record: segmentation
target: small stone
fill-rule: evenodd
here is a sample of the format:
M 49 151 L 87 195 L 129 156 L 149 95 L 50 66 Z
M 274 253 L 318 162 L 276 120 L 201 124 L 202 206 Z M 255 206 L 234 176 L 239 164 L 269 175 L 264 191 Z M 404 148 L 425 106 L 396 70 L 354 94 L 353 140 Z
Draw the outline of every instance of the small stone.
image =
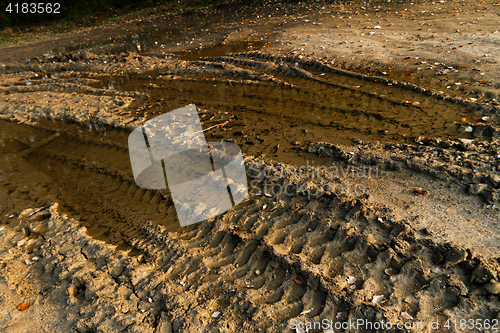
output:
M 214 312 L 213 312 L 211 316 L 212 316 L 212 318 L 216 319 L 220 317 L 221 313 L 220 311 L 216 311 Z
M 405 311 L 406 312 L 402 312 L 401 315 L 401 317 L 405 320 L 413 320 L 413 317 L 410 315 Z
M 311 312 L 313 309 L 314 308 L 310 308 L 310 309 L 302 311 L 300 314 L 301 315 L 307 314 Z
M 460 138 L 459 140 L 463 143 L 465 144 L 469 144 L 473 142 L 475 140 L 471 139 Z
M 373 297 L 372 302 L 372 303 L 376 304 L 380 304 L 384 302 L 386 299 L 384 295 L 377 295 Z
M 438 267 L 435 267 L 431 268 L 431 271 L 436 274 L 441 274 L 442 272 L 442 270 Z

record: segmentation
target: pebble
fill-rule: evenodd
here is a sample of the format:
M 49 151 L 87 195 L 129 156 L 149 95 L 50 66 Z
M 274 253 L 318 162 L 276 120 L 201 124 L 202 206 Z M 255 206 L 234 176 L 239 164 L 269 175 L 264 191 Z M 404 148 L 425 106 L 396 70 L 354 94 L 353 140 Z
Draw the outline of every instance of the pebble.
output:
M 310 309 L 302 311 L 300 314 L 301 315 L 303 315 L 309 313 L 314 309 L 312 308 L 310 308 Z
M 473 142 L 475 140 L 471 139 L 460 138 L 459 140 L 463 143 L 465 144 L 469 144 Z
M 385 296 L 383 295 L 377 295 L 373 297 L 372 302 L 372 303 L 376 304 L 380 304 L 386 300 Z
M 406 320 L 413 320 L 413 317 L 410 315 L 405 311 L 406 312 L 403 312 L 401 313 L 401 317 Z
M 25 264 L 29 266 L 30 265 L 34 264 L 35 262 L 39 260 L 39 258 L 38 257 L 34 257 L 30 259 L 32 260 L 31 261 L 29 260 L 25 260 Z
M 220 311 L 216 311 L 214 312 L 213 312 L 211 316 L 212 316 L 212 318 L 216 319 L 220 317 L 221 313 Z
M 436 274 L 441 274 L 442 272 L 442 270 L 438 267 L 435 267 L 431 268 L 431 271 Z

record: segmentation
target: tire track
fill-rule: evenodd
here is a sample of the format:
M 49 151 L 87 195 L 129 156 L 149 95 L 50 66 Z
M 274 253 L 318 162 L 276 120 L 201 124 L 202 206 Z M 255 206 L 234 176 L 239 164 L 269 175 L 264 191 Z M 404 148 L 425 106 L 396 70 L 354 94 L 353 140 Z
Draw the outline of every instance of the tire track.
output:
M 165 279 L 179 281 L 186 292 L 216 299 L 229 315 L 222 320 L 255 331 L 262 329 L 282 330 L 290 319 L 317 321 L 327 318 L 336 321 L 361 318 L 373 321 L 404 321 L 400 314 L 406 312 L 421 321 L 438 318 L 456 319 L 468 299 L 474 299 L 477 307 L 469 316 L 483 316 L 485 307 L 489 308 L 488 320 L 496 318 L 499 308 L 497 302 L 492 303 L 485 288 L 489 274 L 494 280 L 500 270 L 497 262 L 487 262 L 472 256 L 469 251 L 451 244 L 437 244 L 423 237 L 403 222 L 389 220 L 390 210 L 370 211 L 366 199 L 332 195 L 309 200 L 303 196 L 277 198 L 255 197 L 228 213 L 183 230 L 166 232 L 162 220 L 172 218 L 168 212 L 171 205 L 165 192 L 145 190 L 136 187 L 124 163 L 128 158 L 126 149 L 93 140 L 75 140 L 62 136 L 27 158 L 40 166 L 44 160 L 54 171 L 45 171 L 57 185 L 59 199 L 79 214 L 90 235 L 118 246 L 155 263 Z M 387 302 L 374 305 L 372 298 L 383 294 Z M 241 309 L 241 304 L 245 304 L 245 317 L 235 316 Z M 216 288 L 228 289 L 228 293 L 213 292 Z M 348 277 L 355 277 L 356 283 L 348 283 Z M 239 226 L 240 231 L 230 231 Z

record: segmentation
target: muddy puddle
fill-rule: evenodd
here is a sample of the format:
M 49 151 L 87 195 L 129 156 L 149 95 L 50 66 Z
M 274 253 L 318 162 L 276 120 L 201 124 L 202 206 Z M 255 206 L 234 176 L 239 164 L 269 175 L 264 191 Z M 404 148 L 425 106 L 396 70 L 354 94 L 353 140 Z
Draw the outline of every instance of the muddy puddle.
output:
M 95 123 L 81 124 L 68 124 L 45 122 L 36 127 L 15 124 L 10 122 L 1 121 L 0 128 L 2 140 L 0 155 L 1 162 L 0 181 L 6 190 L 1 209 L 4 212 L 23 205 L 22 192 L 28 192 L 31 199 L 38 204 L 44 205 L 51 200 L 56 200 L 64 203 L 63 210 L 81 221 L 88 229 L 89 235 L 127 249 L 134 239 L 142 239 L 141 228 L 141 221 L 150 221 L 163 225 L 170 230 L 178 230 L 178 222 L 171 197 L 168 190 L 144 190 L 135 185 L 131 169 L 127 145 L 128 131 L 106 128 Z M 16 225 L 15 219 L 9 222 Z
M 167 30 L 167 37 L 159 38 L 157 37 L 160 33 L 154 35 L 148 34 L 144 35 L 139 33 L 126 36 L 118 40 L 114 39 L 111 44 L 109 41 L 98 43 L 85 44 L 69 48 L 65 52 L 84 51 L 92 51 L 101 54 L 116 54 L 124 52 L 137 52 L 138 54 L 151 55 L 168 59 L 196 60 L 207 57 L 218 56 L 230 53 L 251 51 L 261 49 L 264 43 L 260 41 L 248 42 L 243 42 L 227 44 L 220 44 L 204 47 L 200 46 L 196 46 L 184 51 L 173 52 L 165 51 L 165 46 L 161 42 L 172 43 L 172 37 L 168 36 Z
M 206 128 L 215 125 L 229 113 L 237 120 L 225 129 L 208 132 L 216 137 L 229 138 L 245 146 L 257 146 L 248 153 L 270 153 L 268 146 L 278 147 L 274 153 L 278 158 L 280 153 L 300 143 L 307 143 L 324 141 L 343 144 L 352 142 L 351 137 L 367 141 L 401 142 L 416 144 L 426 137 L 444 139 L 471 139 L 481 136 L 480 129 L 489 124 L 482 119 L 486 114 L 471 104 L 460 104 L 424 90 L 416 91 L 409 87 L 402 87 L 392 83 L 319 70 L 310 70 L 307 66 L 296 63 L 283 64 L 234 55 L 216 58 L 200 63 L 192 62 L 193 70 L 183 74 L 171 75 L 167 72 L 151 72 L 136 75 L 91 77 L 100 81 L 89 85 L 95 88 L 129 92 L 139 92 L 143 95 L 137 98 L 131 107 L 133 114 L 153 117 L 183 105 L 193 103 L 208 112 L 203 121 Z M 239 67 L 253 73 L 264 74 L 275 81 L 256 81 L 240 72 L 213 69 L 216 65 Z M 496 123 L 487 118 L 490 125 Z
M 43 207 L 54 201 L 60 202 L 60 210 L 83 224 L 91 237 L 116 245 L 118 249 L 129 250 L 131 254 L 138 254 L 133 244 L 148 239 L 142 228 L 149 223 L 160 225 L 165 231 L 184 232 L 196 229 L 196 224 L 181 229 L 169 189 L 163 190 L 142 189 L 136 185 L 131 168 L 128 146 L 128 137 L 131 130 L 115 128 L 92 121 L 81 123 L 41 120 L 36 127 L 0 120 L 0 185 L 4 189 L 0 196 L 0 213 L 11 227 L 15 227 L 20 222 L 14 214 L 10 218 L 7 213 L 33 203 Z M 252 197 L 242 205 L 247 205 L 253 202 Z M 306 153 L 307 158 L 314 158 L 313 154 Z M 316 157 L 318 163 L 324 159 Z
M 231 53 L 252 51 L 261 49 L 265 43 L 261 41 L 248 41 L 236 43 L 223 44 L 206 47 L 200 47 L 193 49 L 172 53 L 171 57 L 183 60 L 190 60 L 188 61 L 198 60 L 206 58 L 220 56 Z

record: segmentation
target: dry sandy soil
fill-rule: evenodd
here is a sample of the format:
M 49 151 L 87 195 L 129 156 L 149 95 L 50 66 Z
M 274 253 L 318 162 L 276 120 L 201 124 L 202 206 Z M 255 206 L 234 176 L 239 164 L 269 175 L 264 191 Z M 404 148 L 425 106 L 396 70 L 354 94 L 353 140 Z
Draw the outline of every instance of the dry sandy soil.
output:
M 499 210 L 500 180 L 499 75 L 500 7 L 495 1 L 442 1 L 438 2 L 353 2 L 341 5 L 318 2 L 291 6 L 272 2 L 263 7 L 236 10 L 190 9 L 174 15 L 162 13 L 53 36 L 33 43 L 0 46 L 0 236 L 0 325 L 2 332 L 395 332 L 498 332 L 500 316 L 500 241 Z M 137 188 L 131 171 L 127 140 L 131 130 L 150 118 L 191 103 L 196 104 L 208 140 L 237 142 L 244 153 L 251 193 L 246 201 L 226 213 L 190 227 L 180 229 L 169 191 Z M 297 323 L 312 325 L 328 320 L 319 330 L 296 327 Z M 341 325 L 358 320 L 366 321 L 354 327 Z M 294 190 L 288 194 L 278 192 L 287 185 Z M 24 311 L 16 309 L 23 303 L 30 303 Z

